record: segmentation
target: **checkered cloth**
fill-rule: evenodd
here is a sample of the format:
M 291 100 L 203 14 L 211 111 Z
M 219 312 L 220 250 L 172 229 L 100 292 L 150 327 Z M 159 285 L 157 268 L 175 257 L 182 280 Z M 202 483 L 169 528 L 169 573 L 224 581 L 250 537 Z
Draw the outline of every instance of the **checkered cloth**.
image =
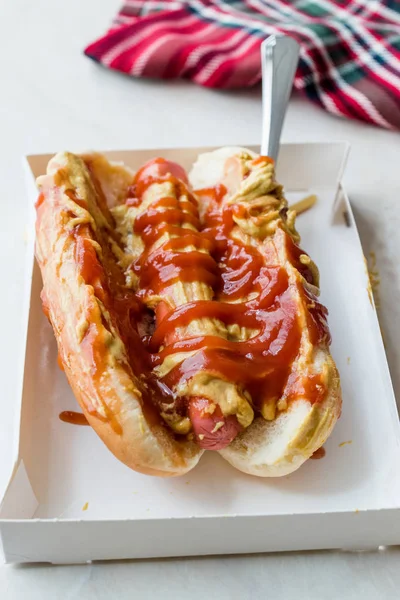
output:
M 400 0 L 191 0 L 183 2 L 172 0 L 126 0 L 107 33 L 86 48 L 85 55 L 108 67 L 136 77 L 185 78 L 204 86 L 218 88 L 236 88 L 252 86 L 260 81 L 260 45 L 262 40 L 271 34 L 284 33 L 296 39 L 301 45 L 300 60 L 295 80 L 296 89 L 333 114 L 361 120 L 387 128 L 400 129 Z

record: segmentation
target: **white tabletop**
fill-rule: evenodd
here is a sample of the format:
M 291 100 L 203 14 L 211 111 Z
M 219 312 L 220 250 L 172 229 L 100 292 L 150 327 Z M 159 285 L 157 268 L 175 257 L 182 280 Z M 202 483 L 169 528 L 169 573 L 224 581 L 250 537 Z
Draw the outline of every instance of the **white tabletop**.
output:
M 21 161 L 22 154 L 69 149 L 73 150 L 198 145 L 258 143 L 260 136 L 261 111 L 259 90 L 236 93 L 205 90 L 191 84 L 136 81 L 102 69 L 83 56 L 82 48 L 105 29 L 118 3 L 104 0 L 70 0 L 66 3 L 43 0 L 32 2 L 15 1 L 0 3 L 0 37 L 2 41 L 0 115 L 0 178 L 2 183 L 0 268 L 2 275 L 0 302 L 2 341 L 0 348 L 0 374 L 2 385 L 0 433 L 0 497 L 7 482 L 12 464 L 11 448 L 16 426 L 12 403 L 17 383 L 16 356 L 21 351 L 20 320 L 24 274 L 24 233 L 26 208 Z M 60 567 L 38 566 L 0 567 L 0 596 L 8 599 L 141 598 L 154 598 L 161 594 L 169 598 L 257 599 L 268 596 L 288 600 L 292 598 L 398 598 L 400 582 L 400 548 L 357 554 L 333 552 L 297 553 L 243 557 L 160 560 Z M 397 258 L 400 254 L 400 135 L 332 117 L 300 98 L 291 101 L 283 133 L 283 141 L 349 141 L 353 147 L 344 181 L 354 207 L 366 256 L 375 251 L 380 275 L 380 317 L 395 390 L 400 399 L 400 302 L 400 271 Z

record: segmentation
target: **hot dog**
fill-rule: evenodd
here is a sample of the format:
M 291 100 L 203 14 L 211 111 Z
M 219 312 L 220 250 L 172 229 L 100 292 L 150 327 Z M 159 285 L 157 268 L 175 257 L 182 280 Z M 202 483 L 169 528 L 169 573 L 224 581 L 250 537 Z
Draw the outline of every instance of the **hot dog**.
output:
M 122 165 L 113 165 L 100 155 L 59 154 L 50 161 L 46 175 L 38 179 L 41 194 L 37 206 L 37 257 L 42 273 L 46 308 L 56 336 L 65 373 L 87 419 L 112 452 L 129 467 L 144 473 L 162 476 L 181 475 L 195 466 L 204 450 L 217 450 L 236 468 L 259 476 L 282 475 L 295 469 L 324 443 L 339 415 L 341 403 L 339 378 L 328 348 L 330 340 L 325 308 L 318 302 L 318 269 L 297 244 L 299 238 L 280 186 L 275 182 L 273 162 L 240 149 L 225 150 L 200 157 L 188 178 L 181 166 L 157 157 L 134 173 Z
M 175 400 L 160 414 L 175 433 L 184 434 L 193 431 L 197 444 L 202 448 L 210 445 L 211 438 L 215 438 L 215 447 L 222 448 L 232 442 L 232 433 L 250 424 L 254 415 L 250 404 L 237 385 L 220 378 L 211 368 L 194 372 L 189 381 L 179 377 L 178 371 L 185 362 L 193 357 L 193 350 L 162 355 L 176 342 L 184 344 L 194 338 L 214 336 L 224 339 L 228 337 L 227 329 L 222 321 L 204 316 L 199 319 L 193 318 L 183 326 L 170 330 L 165 326 L 169 314 L 177 315 L 177 308 L 212 301 L 214 294 L 212 285 L 216 279 L 217 266 L 210 254 L 212 243 L 199 232 L 200 224 L 197 202 L 187 187 L 185 173 L 178 165 L 157 158 L 143 166 L 135 176 L 130 196 L 119 212 L 123 219 L 129 218 L 133 225 L 128 245 L 133 259 L 131 269 L 136 279 L 134 286 L 137 294 L 146 307 L 155 312 L 155 330 L 149 344 L 154 366 L 153 373 L 171 390 Z M 193 397 L 203 401 L 204 411 L 189 410 L 184 416 L 177 406 L 190 405 Z M 217 407 L 219 415 L 218 426 L 209 416 Z M 154 354 L 161 346 L 165 350 L 158 355 Z M 224 406 L 224 414 L 219 407 L 222 402 Z M 229 416 L 230 427 L 224 423 Z M 117 230 L 121 225 L 117 215 Z

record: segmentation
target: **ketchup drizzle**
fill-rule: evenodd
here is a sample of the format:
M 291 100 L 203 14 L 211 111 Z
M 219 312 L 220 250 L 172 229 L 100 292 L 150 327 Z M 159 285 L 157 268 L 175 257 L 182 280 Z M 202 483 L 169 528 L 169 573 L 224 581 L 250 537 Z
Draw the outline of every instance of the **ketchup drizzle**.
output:
M 304 252 L 295 244 L 287 232 L 278 227 L 276 234 L 265 243 L 262 254 L 258 248 L 242 243 L 230 236 L 235 224 L 235 216 L 246 217 L 246 208 L 241 205 L 220 206 L 227 190 L 221 185 L 195 192 L 207 208 L 204 223 L 200 225 L 195 198 L 190 193 L 184 202 L 173 198 L 162 198 L 152 204 L 135 219 L 135 232 L 140 234 L 146 249 L 132 268 L 140 279 L 140 295 L 156 294 L 177 281 L 200 281 L 212 286 L 215 292 L 215 300 L 191 302 L 171 310 L 164 306 L 157 319 L 155 333 L 145 340 L 153 367 L 161 364 L 166 357 L 176 352 L 195 352 L 170 371 L 162 380 L 170 389 L 188 380 L 201 369 L 234 383 L 250 392 L 255 407 L 260 409 L 263 402 L 280 398 L 285 391 L 288 398 L 306 394 L 312 402 L 321 400 L 322 381 L 319 376 L 305 386 L 289 378 L 292 364 L 300 352 L 301 334 L 296 297 L 298 293 L 309 308 L 306 312 L 307 325 L 313 344 L 329 336 L 326 321 L 327 310 L 319 304 L 316 298 L 299 283 L 289 283 L 286 271 L 280 266 L 276 248 L 285 245 L 289 259 L 309 283 L 313 283 L 313 275 L 310 269 L 299 260 Z M 257 331 L 253 338 L 243 341 L 227 340 L 218 336 L 198 336 L 187 339 L 176 339 L 175 330 L 188 325 L 192 321 L 208 317 Z M 177 198 L 188 193 L 181 181 L 170 175 L 158 178 L 150 177 L 142 179 L 140 174 L 132 193 L 140 202 L 143 193 L 152 183 L 167 181 L 174 187 Z M 176 236 L 156 246 L 165 232 Z M 189 245 L 195 249 L 183 252 Z
M 322 401 L 326 391 L 320 376 L 295 378 L 290 375 L 291 367 L 300 350 L 302 330 L 295 296 L 299 294 L 306 307 L 306 324 L 313 344 L 330 339 L 326 319 L 327 311 L 300 282 L 289 282 L 287 273 L 279 264 L 277 249 L 284 245 L 291 263 L 309 283 L 313 283 L 313 275 L 310 269 L 299 260 L 303 252 L 283 228 L 278 227 L 276 233 L 265 241 L 262 252 L 256 247 L 244 244 L 231 236 L 236 217 L 246 217 L 246 208 L 240 205 L 223 206 L 222 202 L 227 190 L 221 185 L 195 192 L 207 209 L 202 224 L 199 217 L 196 197 L 188 192 L 180 167 L 164 168 L 162 159 L 156 159 L 154 170 L 151 164 L 137 173 L 126 202 L 128 206 L 140 206 L 145 191 L 154 183 L 168 182 L 173 188 L 176 197 L 161 197 L 135 218 L 134 231 L 141 237 L 146 249 L 132 267 L 140 282 L 137 294 L 126 288 L 123 273 L 117 265 L 106 240 L 98 239 L 104 251 L 101 264 L 89 237 L 93 235 L 88 224 L 76 227 L 76 260 L 84 280 L 94 288 L 95 294 L 108 310 L 113 324 L 120 333 L 127 350 L 130 366 L 136 375 L 143 374 L 146 384 L 143 388 L 143 409 L 149 422 L 160 422 L 158 406 L 177 403 L 170 390 L 203 369 L 234 383 L 251 394 L 255 409 L 260 411 L 263 403 L 274 399 L 306 396 L 312 402 Z M 171 311 L 164 301 L 156 309 L 156 328 L 151 336 L 139 335 L 137 324 L 144 318 L 146 296 L 160 293 L 178 281 L 183 282 L 202 282 L 213 287 L 215 300 L 190 302 Z M 217 336 L 202 336 L 177 340 L 173 332 L 194 320 L 213 317 L 227 324 L 255 330 L 254 336 L 244 341 L 227 340 Z M 103 369 L 103 343 L 96 322 L 92 322 L 82 342 L 82 348 L 91 353 L 94 376 L 101 377 Z M 193 352 L 160 381 L 150 371 L 174 352 Z M 103 417 L 89 407 L 88 412 L 109 421 L 117 433 L 121 433 L 119 426 L 108 413 Z M 167 233 L 170 237 L 154 249 L 154 245 Z M 186 414 L 186 406 L 180 401 L 178 408 L 182 415 Z M 38 208 L 43 200 L 40 196 Z

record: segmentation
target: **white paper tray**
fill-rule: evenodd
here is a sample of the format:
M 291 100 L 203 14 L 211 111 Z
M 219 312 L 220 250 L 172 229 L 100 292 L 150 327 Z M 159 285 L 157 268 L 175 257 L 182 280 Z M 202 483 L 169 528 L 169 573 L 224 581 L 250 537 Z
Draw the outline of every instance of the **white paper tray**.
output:
M 195 470 L 182 478 L 165 480 L 147 477 L 129 470 L 112 456 L 90 428 L 72 426 L 59 421 L 59 412 L 77 407 L 63 373 L 58 369 L 56 345 L 50 326 L 43 315 L 39 295 L 41 287 L 40 271 L 33 260 L 33 241 L 29 252 L 33 270 L 32 285 L 27 304 L 27 341 L 20 409 L 20 430 L 14 472 L 0 510 L 0 530 L 6 562 L 47 561 L 57 563 L 81 562 L 90 560 L 328 548 L 367 548 L 400 543 L 400 436 L 399 421 L 375 309 L 368 295 L 368 278 L 357 230 L 347 197 L 340 183 L 348 147 L 342 144 L 283 145 L 280 156 L 278 177 L 285 185 L 289 202 L 312 192 L 318 195 L 318 204 L 297 219 L 303 247 L 313 256 L 321 270 L 322 302 L 329 307 L 329 321 L 333 339 L 332 352 L 341 374 L 343 393 L 343 414 L 326 446 L 326 458 L 308 462 L 291 476 L 269 480 L 247 476 L 229 466 L 218 454 L 206 453 Z M 108 152 L 108 156 L 136 167 L 145 160 L 160 153 L 189 167 L 200 149 Z M 43 173 L 50 155 L 27 156 L 29 193 L 33 203 L 37 194 L 32 177 Z

